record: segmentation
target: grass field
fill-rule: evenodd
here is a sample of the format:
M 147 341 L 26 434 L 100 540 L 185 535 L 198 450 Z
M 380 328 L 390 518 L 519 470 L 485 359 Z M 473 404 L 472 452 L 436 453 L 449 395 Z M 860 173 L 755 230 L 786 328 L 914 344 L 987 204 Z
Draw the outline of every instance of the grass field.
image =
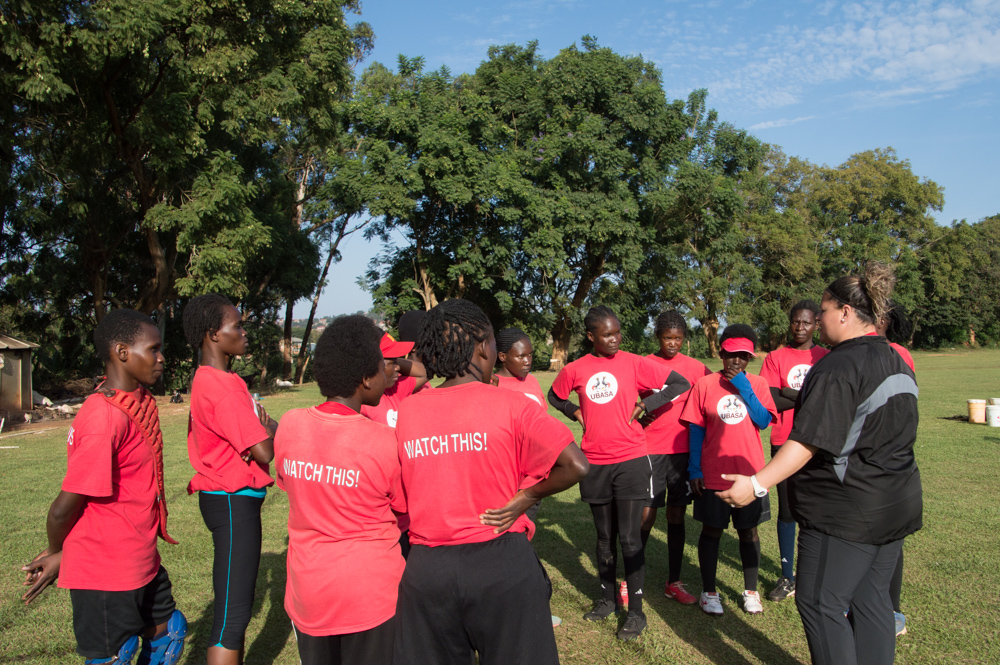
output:
M 1000 351 L 981 351 L 915 355 L 920 387 L 920 422 L 917 452 L 924 488 L 924 529 L 907 540 L 903 603 L 910 633 L 897 639 L 897 663 L 1000 663 L 1000 430 L 962 422 L 966 399 L 1000 396 Z M 594 559 L 595 534 L 589 510 L 574 489 L 543 502 L 535 546 L 553 581 L 552 612 L 564 619 L 556 634 L 563 664 L 628 663 L 699 663 L 784 665 L 809 662 L 803 631 L 793 601 L 777 604 L 766 601 L 764 614 L 750 617 L 739 609 L 742 576 L 734 530 L 724 534 L 720 555 L 719 586 L 726 612 L 722 618 L 707 617 L 695 606 L 682 606 L 661 596 L 666 574 L 665 533 L 656 528 L 648 546 L 646 611 L 650 626 L 638 641 L 622 645 L 615 637 L 616 620 L 593 624 L 580 618 L 598 592 Z M 0 649 L 0 663 L 47 664 L 80 662 L 75 653 L 68 591 L 52 587 L 27 608 L 20 600 L 22 575 L 18 568 L 45 547 L 45 512 L 58 491 L 65 468 L 66 424 L 55 431 L 0 439 L 0 446 L 19 446 L 0 450 Z M 165 458 L 171 534 L 181 542 L 176 547 L 161 543 L 160 550 L 173 582 L 175 597 L 192 625 L 183 663 L 204 663 L 212 615 L 210 538 L 194 499 L 184 490 L 191 475 L 186 448 L 187 405 L 165 405 L 160 408 L 166 444 Z M 246 643 L 248 664 L 298 663 L 291 626 L 282 607 L 285 579 L 287 499 L 280 490 L 272 490 L 263 507 L 264 541 L 255 608 Z M 761 592 L 767 593 L 779 575 L 774 522 L 762 526 Z M 288 409 L 317 403 L 320 394 L 313 385 L 264 398 L 266 408 L 275 418 Z M 700 526 L 689 517 L 683 579 L 694 594 L 700 591 L 696 546 Z M 539 373 L 538 379 L 546 391 L 555 374 Z M 356 593 L 364 593 L 364 574 L 359 571 Z M 115 551 L 107 552 L 108 566 L 115 566 Z

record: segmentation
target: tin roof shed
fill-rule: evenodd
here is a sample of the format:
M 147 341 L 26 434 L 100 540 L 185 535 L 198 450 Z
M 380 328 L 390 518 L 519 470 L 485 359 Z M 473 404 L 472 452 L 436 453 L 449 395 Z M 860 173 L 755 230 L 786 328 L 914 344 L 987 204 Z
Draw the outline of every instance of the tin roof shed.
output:
M 25 341 L 0 333 L 0 410 L 5 410 L 10 412 L 19 411 L 31 411 L 32 405 L 31 350 L 40 345 Z

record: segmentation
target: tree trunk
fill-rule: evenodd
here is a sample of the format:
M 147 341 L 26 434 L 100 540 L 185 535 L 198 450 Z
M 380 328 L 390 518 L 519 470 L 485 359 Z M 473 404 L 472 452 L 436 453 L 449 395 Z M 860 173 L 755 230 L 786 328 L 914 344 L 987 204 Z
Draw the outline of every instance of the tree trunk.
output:
M 318 306 L 318 302 L 326 284 L 327 275 L 337 250 L 337 242 L 330 246 L 327 258 L 312 299 L 311 307 L 303 335 L 303 339 L 296 361 L 295 383 L 301 385 L 306 366 L 308 362 L 307 353 L 313 324 Z
M 551 371 L 559 371 L 568 363 L 568 349 L 571 337 L 571 331 L 568 324 L 568 317 L 564 315 L 556 323 L 551 330 L 551 334 L 553 342 L 553 349 L 549 369 Z
M 969 329 L 969 346 L 976 346 L 976 334 L 974 329 L 970 324 Z
M 286 296 L 286 307 L 284 321 L 282 352 L 282 379 L 287 380 L 291 379 L 292 357 L 292 325 L 294 301 L 292 295 Z
M 717 316 L 710 315 L 700 322 L 708 344 L 709 356 L 713 358 L 719 358 L 719 352 L 718 336 L 719 322 Z
M 301 386 L 303 382 L 304 375 L 309 363 L 311 357 L 306 357 L 301 369 L 302 370 L 297 370 L 297 376 L 296 380 L 297 384 Z

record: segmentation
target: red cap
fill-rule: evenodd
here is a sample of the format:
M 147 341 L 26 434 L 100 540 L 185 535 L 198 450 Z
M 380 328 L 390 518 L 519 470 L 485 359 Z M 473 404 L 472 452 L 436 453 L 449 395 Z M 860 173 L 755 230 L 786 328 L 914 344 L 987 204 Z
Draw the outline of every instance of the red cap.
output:
M 398 342 L 389 334 L 385 332 L 380 341 L 380 349 L 384 358 L 398 358 L 405 357 L 414 348 L 414 343 L 410 342 Z
M 735 337 L 725 340 L 721 345 L 723 350 L 731 353 L 746 352 L 755 357 L 754 346 L 753 342 L 749 338 Z

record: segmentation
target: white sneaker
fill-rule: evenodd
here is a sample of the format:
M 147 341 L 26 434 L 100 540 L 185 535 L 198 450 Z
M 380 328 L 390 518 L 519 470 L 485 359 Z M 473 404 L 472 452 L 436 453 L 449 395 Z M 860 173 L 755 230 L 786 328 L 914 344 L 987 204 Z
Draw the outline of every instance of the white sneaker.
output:
M 703 592 L 700 596 L 700 605 L 702 610 L 706 613 L 712 615 L 721 616 L 723 613 L 723 609 L 719 595 L 717 592 Z
M 753 591 L 745 590 L 742 595 L 744 610 L 750 614 L 758 614 L 763 612 L 763 608 L 758 591 Z

